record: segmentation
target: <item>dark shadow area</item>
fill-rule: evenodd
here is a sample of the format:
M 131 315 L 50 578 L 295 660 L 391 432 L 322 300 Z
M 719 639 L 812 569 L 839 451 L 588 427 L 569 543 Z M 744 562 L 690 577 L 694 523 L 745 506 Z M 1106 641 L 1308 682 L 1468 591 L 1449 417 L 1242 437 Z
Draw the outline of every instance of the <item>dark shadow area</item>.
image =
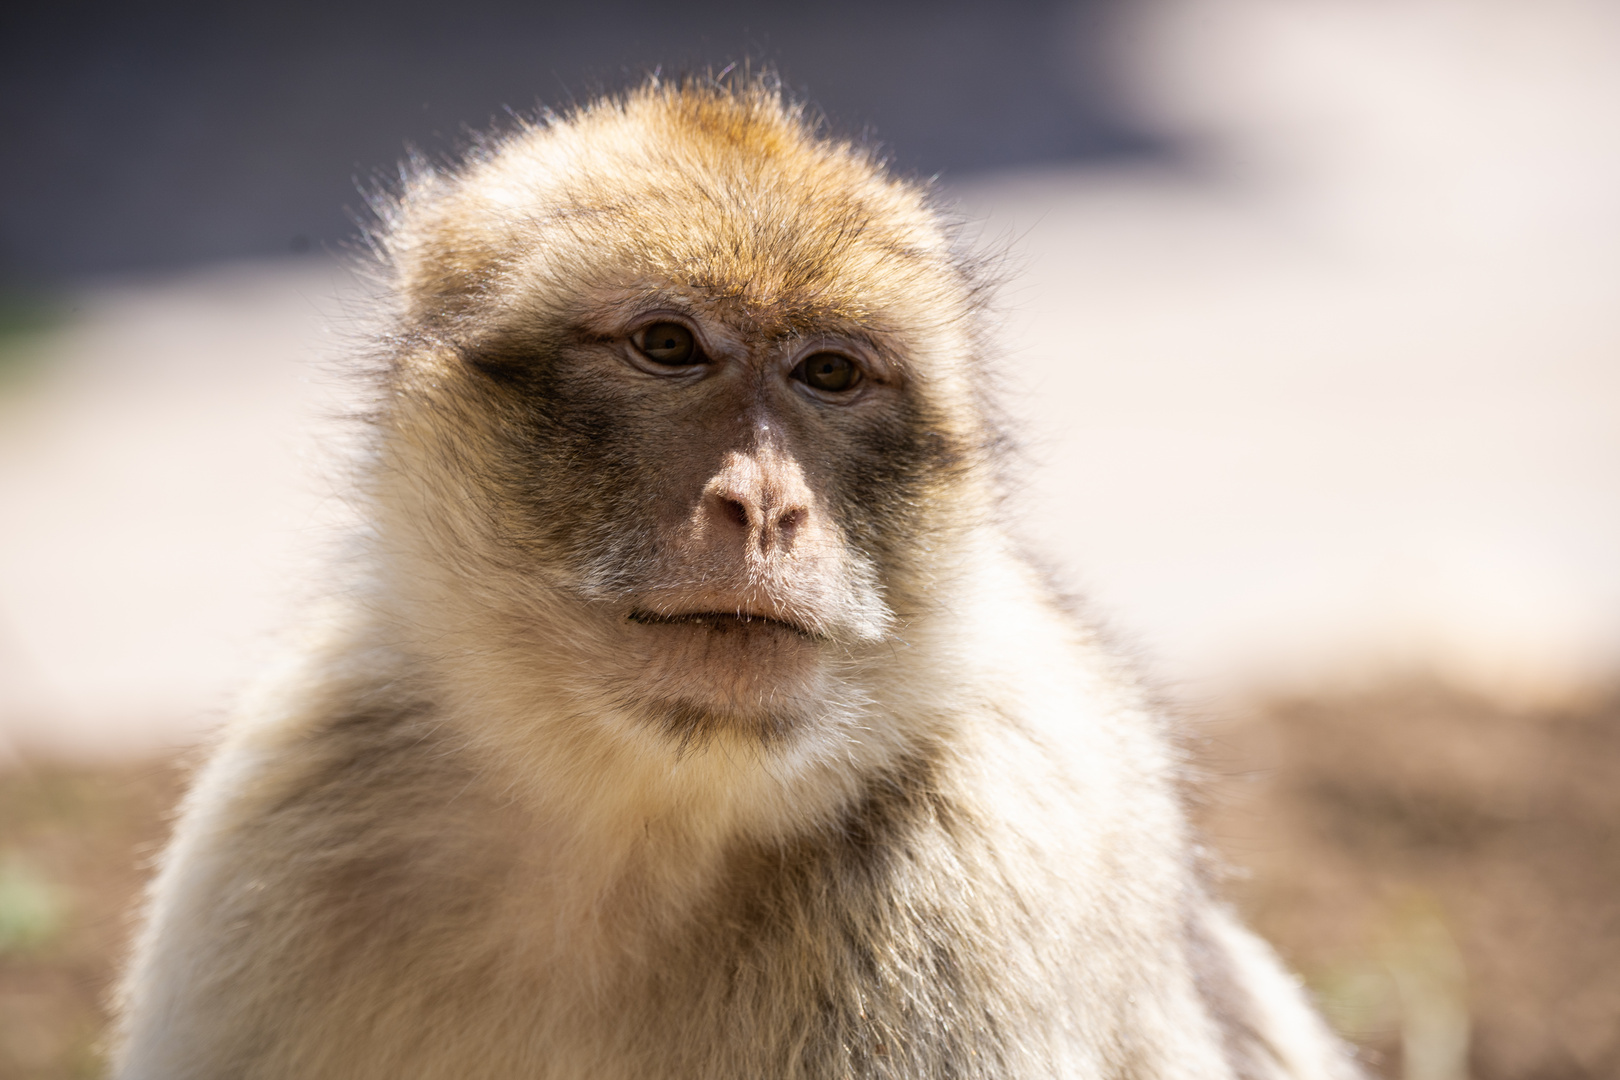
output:
M 709 0 L 674 5 L 620 0 L 589 4 L 477 0 L 459 4 L 293 1 L 271 5 L 166 4 L 153 8 L 104 2 L 14 5 L 0 19 L 0 138 L 8 162 L 0 174 L 0 281 L 50 284 L 80 275 L 303 250 L 336 244 L 352 233 L 358 183 L 389 173 L 409 144 L 442 155 L 513 110 L 529 114 L 639 81 L 646 73 L 717 70 L 737 60 L 776 67 L 790 91 L 823 109 L 835 131 L 879 142 L 902 171 L 961 173 L 1015 164 L 1095 160 L 1165 153 L 1164 142 L 1131 120 L 1109 71 L 1108 28 L 1116 0 L 1015 0 L 989 5 L 944 0 L 882 4 L 767 5 Z

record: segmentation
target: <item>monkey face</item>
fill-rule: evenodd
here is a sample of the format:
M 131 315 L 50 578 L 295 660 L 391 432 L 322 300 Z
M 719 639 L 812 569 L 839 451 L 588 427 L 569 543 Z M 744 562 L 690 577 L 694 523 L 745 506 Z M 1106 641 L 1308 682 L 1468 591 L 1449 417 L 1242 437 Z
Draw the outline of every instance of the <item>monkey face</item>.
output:
M 869 329 L 830 317 L 793 324 L 680 283 L 642 281 L 593 292 L 547 341 L 516 334 L 463 351 L 467 388 L 485 399 L 484 415 L 503 417 L 492 456 L 502 462 L 488 504 L 500 512 L 499 542 L 531 562 L 530 581 L 573 594 L 591 619 L 613 626 L 620 693 L 682 726 L 741 722 L 770 731 L 792 721 L 798 700 L 821 700 L 827 671 L 886 638 L 905 614 L 893 606 L 902 565 L 915 562 L 914 539 L 924 533 L 925 492 L 948 464 L 889 342 Z
M 585 158 L 541 134 L 451 189 L 402 270 L 421 352 L 401 368 L 399 417 L 415 442 L 433 447 L 415 466 L 425 517 L 455 519 L 469 538 L 454 542 L 461 565 L 477 564 L 475 593 L 504 608 L 516 636 L 573 658 L 569 678 L 586 680 L 685 735 L 728 725 L 767 734 L 793 725 L 806 702 L 826 702 L 841 671 L 883 648 L 926 601 L 947 537 L 981 510 L 982 500 L 964 496 L 991 435 L 975 395 L 969 288 L 921 194 L 786 123 L 776 105 L 718 135 L 703 117 L 670 113 L 654 96 L 590 122 L 655 129 L 660 141 L 595 138 Z

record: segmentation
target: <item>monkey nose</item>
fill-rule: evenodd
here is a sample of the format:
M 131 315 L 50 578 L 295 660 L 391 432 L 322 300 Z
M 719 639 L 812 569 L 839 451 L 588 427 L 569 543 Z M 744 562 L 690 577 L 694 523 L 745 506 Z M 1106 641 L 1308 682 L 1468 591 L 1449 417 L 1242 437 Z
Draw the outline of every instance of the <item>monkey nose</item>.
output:
M 705 514 L 715 528 L 741 543 L 746 550 L 756 550 L 765 555 L 789 550 L 795 538 L 810 516 L 806 500 L 771 500 L 763 493 L 739 491 L 733 488 L 708 491 L 705 501 Z
M 804 474 L 793 457 L 769 446 L 754 452 L 732 452 L 704 487 L 700 508 L 707 534 L 726 548 L 754 557 L 786 554 L 805 534 L 812 521 L 813 498 Z

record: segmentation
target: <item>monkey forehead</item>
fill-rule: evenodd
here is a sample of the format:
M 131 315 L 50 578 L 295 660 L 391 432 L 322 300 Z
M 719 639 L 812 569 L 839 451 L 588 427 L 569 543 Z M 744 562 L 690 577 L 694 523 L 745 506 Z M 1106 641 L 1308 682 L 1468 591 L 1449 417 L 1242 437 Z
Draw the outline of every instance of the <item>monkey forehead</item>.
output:
M 953 254 L 951 239 L 920 188 L 888 176 L 868 155 L 819 136 L 775 94 L 753 84 L 734 91 L 648 86 L 619 101 L 599 102 L 560 122 L 520 133 L 426 195 L 406 198 L 390 246 L 411 305 L 424 319 L 476 307 L 516 305 L 544 315 L 546 307 L 651 281 L 732 303 L 755 320 L 775 319 L 788 326 L 821 319 L 847 323 L 933 326 L 968 313 L 975 290 Z
M 931 251 L 882 234 L 887 225 L 864 208 L 823 204 L 812 211 L 788 203 L 798 193 L 756 192 L 757 199 L 735 198 L 731 205 L 701 202 L 664 187 L 614 204 L 577 205 L 532 226 L 533 244 L 515 257 L 502 275 L 512 290 L 558 297 L 640 293 L 686 297 L 700 303 L 718 304 L 755 323 L 797 328 L 816 323 L 875 325 L 904 321 L 907 314 L 936 317 L 965 308 L 965 296 L 947 262 Z

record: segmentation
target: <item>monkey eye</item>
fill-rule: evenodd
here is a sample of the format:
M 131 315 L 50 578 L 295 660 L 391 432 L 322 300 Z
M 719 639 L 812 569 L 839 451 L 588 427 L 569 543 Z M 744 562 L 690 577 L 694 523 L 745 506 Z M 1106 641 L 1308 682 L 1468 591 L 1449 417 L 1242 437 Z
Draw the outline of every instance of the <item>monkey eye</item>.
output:
M 792 373 L 792 377 L 815 389 L 831 393 L 839 393 L 851 390 L 857 386 L 861 379 L 861 371 L 854 361 L 840 353 L 822 352 L 811 355 L 799 363 Z
M 688 366 L 705 362 L 705 358 L 699 349 L 692 331 L 680 323 L 666 321 L 654 323 L 637 332 L 632 339 L 636 347 L 644 356 L 658 364 L 671 367 Z

